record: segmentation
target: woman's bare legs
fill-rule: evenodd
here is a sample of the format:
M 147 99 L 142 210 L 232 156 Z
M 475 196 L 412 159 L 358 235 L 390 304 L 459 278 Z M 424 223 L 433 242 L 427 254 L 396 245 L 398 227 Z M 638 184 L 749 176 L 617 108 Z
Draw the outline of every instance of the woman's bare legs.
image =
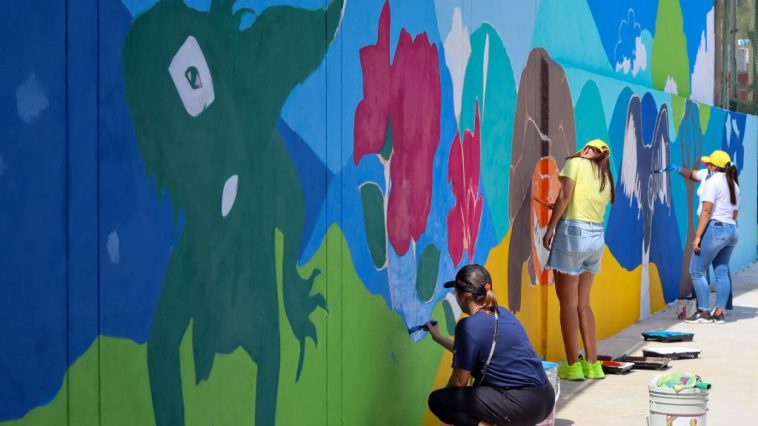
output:
M 578 279 L 578 304 L 577 308 L 579 329 L 584 347 L 586 359 L 587 362 L 594 363 L 597 359 L 596 322 L 590 304 L 590 297 L 591 289 L 594 278 L 594 274 L 587 272 L 583 272 Z
M 561 331 L 563 339 L 567 362 L 571 364 L 575 363 L 578 359 L 579 352 L 578 343 L 579 316 L 578 312 L 579 300 L 579 276 L 564 274 L 554 270 L 556 292 L 560 305 L 560 317 Z

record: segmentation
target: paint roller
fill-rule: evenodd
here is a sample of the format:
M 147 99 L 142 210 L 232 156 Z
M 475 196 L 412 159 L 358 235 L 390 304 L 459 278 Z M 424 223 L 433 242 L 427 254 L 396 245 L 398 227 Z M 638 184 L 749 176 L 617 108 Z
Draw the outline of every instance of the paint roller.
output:
M 428 326 L 427 328 L 426 323 L 423 324 L 408 328 L 408 333 L 411 334 L 421 330 L 428 331 Z M 438 322 L 435 320 L 433 320 L 429 322 L 433 325 L 437 325 Z

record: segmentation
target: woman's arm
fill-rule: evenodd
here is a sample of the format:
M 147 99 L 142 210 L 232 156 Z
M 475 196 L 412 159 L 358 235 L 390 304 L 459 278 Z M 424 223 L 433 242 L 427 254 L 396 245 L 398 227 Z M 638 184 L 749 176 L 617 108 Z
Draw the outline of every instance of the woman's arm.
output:
M 453 368 L 453 371 L 449 380 L 447 387 L 464 387 L 468 386 L 471 378 L 471 374 L 468 370 L 457 368 Z
M 699 215 L 698 225 L 693 242 L 693 249 L 695 253 L 700 253 L 700 244 L 703 234 L 712 215 L 713 203 L 705 201 L 702 204 L 701 214 Z
M 448 337 L 442 336 L 439 330 L 439 326 L 437 322 L 428 321 L 425 325 L 428 330 L 434 341 L 442 346 L 450 352 L 454 352 L 454 341 Z
M 700 180 L 697 177 L 697 170 L 692 169 L 685 167 L 681 167 L 681 171 L 680 169 L 678 173 L 686 179 L 696 182 Z
M 733 212 L 733 220 L 736 221 L 738 216 L 738 210 L 735 209 Z
M 574 182 L 571 178 L 563 177 L 561 179 L 561 189 L 554 206 L 550 220 L 547 227 L 546 232 L 543 238 L 543 245 L 545 249 L 550 250 L 556 226 L 558 222 L 565 212 L 572 195 L 574 187 Z

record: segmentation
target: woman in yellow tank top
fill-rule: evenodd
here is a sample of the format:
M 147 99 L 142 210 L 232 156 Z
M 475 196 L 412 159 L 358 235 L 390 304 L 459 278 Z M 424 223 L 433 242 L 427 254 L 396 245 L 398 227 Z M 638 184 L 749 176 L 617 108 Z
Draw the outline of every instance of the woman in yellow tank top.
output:
M 614 183 L 609 160 L 610 150 L 606 142 L 596 139 L 587 143 L 582 150 L 568 158 L 560 173 L 561 191 L 555 204 L 543 241 L 545 248 L 550 251 L 546 267 L 554 269 L 556 291 L 560 305 L 560 322 L 566 357 L 558 367 L 559 378 L 572 380 L 599 379 L 604 377 L 601 362 L 597 361 L 597 348 L 594 316 L 590 304 L 590 292 L 595 274 L 599 273 L 604 246 L 604 236 L 603 219 L 607 205 L 615 200 Z M 585 352 L 585 359 L 579 359 L 577 330 L 581 335 Z

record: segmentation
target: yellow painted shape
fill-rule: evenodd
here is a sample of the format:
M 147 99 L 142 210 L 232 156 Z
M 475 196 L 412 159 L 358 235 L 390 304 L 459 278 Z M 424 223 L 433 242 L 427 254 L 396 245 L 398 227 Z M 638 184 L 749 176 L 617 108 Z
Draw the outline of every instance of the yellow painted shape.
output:
M 651 263 L 649 268 L 650 272 L 650 285 L 649 283 L 651 314 L 660 311 L 666 307 L 667 305 L 664 298 L 662 286 L 659 273 L 656 265 Z
M 599 340 L 617 333 L 639 320 L 642 266 L 630 271 L 623 269 L 606 246 L 602 262 L 601 273 L 596 276 L 590 296 L 590 302 L 596 321 L 596 335 Z M 559 315 L 560 311 L 557 297 L 554 290 L 549 292 L 548 299 L 548 331 L 546 359 L 551 360 L 558 360 L 565 357 L 560 327 Z M 652 312 L 656 312 L 666 307 L 659 275 L 657 268 L 654 264 L 650 264 L 649 270 L 650 304 Z

